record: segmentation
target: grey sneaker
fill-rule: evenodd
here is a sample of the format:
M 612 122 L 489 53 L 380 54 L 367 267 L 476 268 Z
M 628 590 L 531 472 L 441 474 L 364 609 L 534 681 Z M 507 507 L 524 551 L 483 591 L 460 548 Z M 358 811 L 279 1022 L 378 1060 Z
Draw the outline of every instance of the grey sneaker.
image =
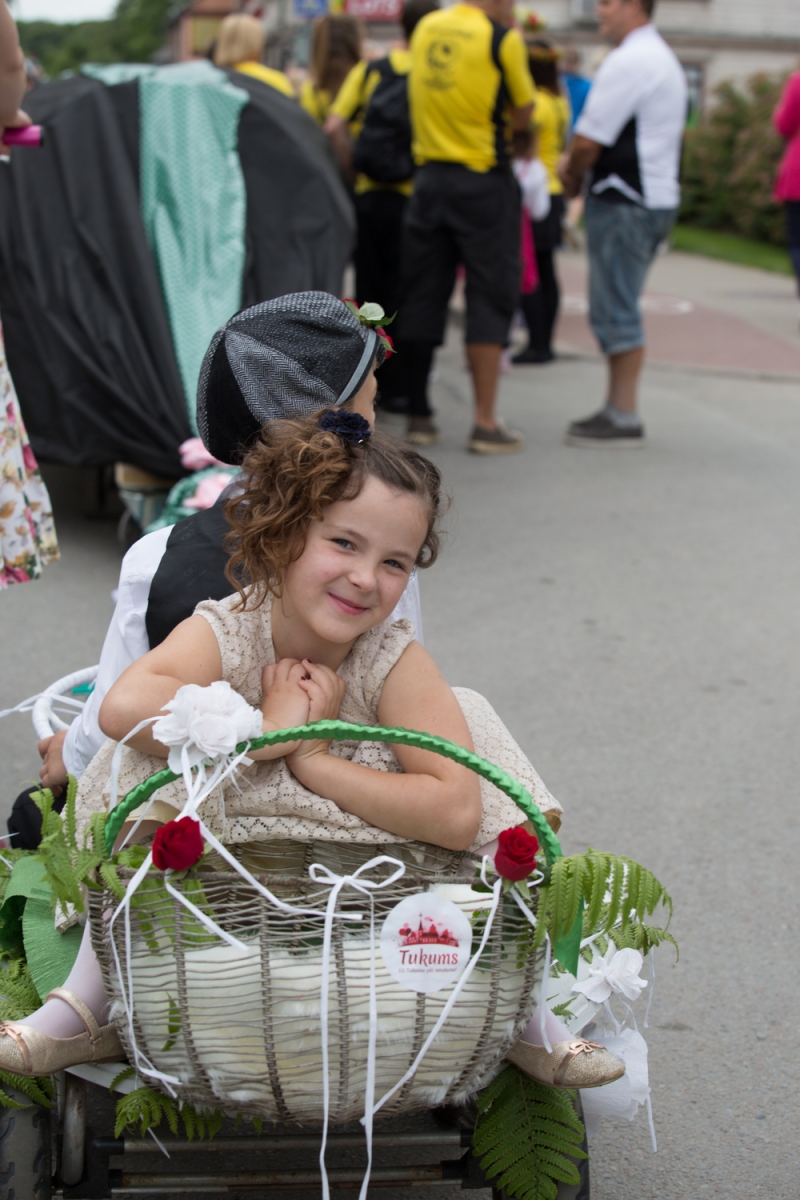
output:
M 467 448 L 471 452 L 483 454 L 495 454 L 513 452 L 522 449 L 525 441 L 524 436 L 521 432 L 508 428 L 498 421 L 495 430 L 484 429 L 476 425 L 473 430 Z
M 621 427 L 617 425 L 602 410 L 583 420 L 572 422 L 568 427 L 564 440 L 570 445 L 588 446 L 631 447 L 644 445 L 645 435 L 644 426 L 640 423 L 636 426 Z
M 406 438 L 407 442 L 418 447 L 424 447 L 434 444 L 440 440 L 440 431 L 431 417 L 410 417 Z

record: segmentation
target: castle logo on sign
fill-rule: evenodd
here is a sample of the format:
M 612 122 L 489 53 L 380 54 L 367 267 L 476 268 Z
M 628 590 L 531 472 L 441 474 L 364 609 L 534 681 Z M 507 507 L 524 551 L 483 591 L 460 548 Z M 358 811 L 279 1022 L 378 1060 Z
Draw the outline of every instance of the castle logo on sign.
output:
M 383 924 L 380 941 L 381 952 L 385 966 L 396 982 L 412 991 L 423 993 L 435 992 L 450 985 L 459 977 L 470 958 L 472 939 L 472 930 L 467 916 L 448 899 L 434 893 L 423 893 L 404 899 L 390 912 Z

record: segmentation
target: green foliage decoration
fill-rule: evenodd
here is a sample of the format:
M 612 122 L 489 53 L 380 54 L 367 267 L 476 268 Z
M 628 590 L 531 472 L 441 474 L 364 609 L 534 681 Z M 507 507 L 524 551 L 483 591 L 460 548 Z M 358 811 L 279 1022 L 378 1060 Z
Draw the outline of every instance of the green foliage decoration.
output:
M 677 944 L 668 929 L 672 913 L 672 900 L 662 885 L 650 871 L 628 858 L 594 850 L 590 846 L 585 853 L 559 859 L 545 871 L 545 880 L 539 889 L 534 949 L 542 945 L 548 932 L 553 944 L 572 929 L 583 902 L 583 937 L 612 938 L 617 948 L 630 947 L 647 954 L 651 948 L 667 941 L 677 948 Z M 664 927 L 644 921 L 661 908 L 667 917 Z
M 581 1180 L 574 1160 L 588 1157 L 582 1147 L 584 1128 L 574 1109 L 574 1092 L 548 1087 L 533 1080 L 510 1063 L 478 1097 L 478 1119 L 472 1141 L 473 1151 L 479 1158 L 480 1166 L 496 1188 L 503 1189 L 517 1200 L 556 1200 L 559 1183 L 577 1185 Z
M 46 878 L 57 901 L 73 905 L 78 912 L 83 912 L 85 906 L 83 888 L 96 889 L 105 886 L 121 901 L 125 896 L 125 889 L 116 869 L 121 866 L 137 870 L 147 856 L 147 849 L 135 844 L 115 854 L 112 859 L 107 858 L 104 837 L 106 813 L 93 813 L 81 845 L 78 839 L 75 805 L 78 781 L 69 775 L 66 800 L 61 815 L 53 810 L 53 793 L 45 787 L 32 796 L 42 814 L 42 840 L 35 854 L 44 864 Z M 161 885 L 153 880 L 152 886 Z
M 16 1021 L 24 1017 L 41 1004 L 24 959 L 1 954 L 0 962 L 0 1020 Z M 10 1087 L 23 1094 L 33 1103 L 49 1108 L 55 1093 L 53 1081 L 48 1077 L 26 1077 L 0 1069 L 0 1094 L 0 1108 L 22 1108 L 27 1106 L 12 1098 L 4 1088 Z
M 196 1137 L 209 1140 L 215 1136 L 222 1124 L 223 1114 L 218 1111 L 199 1111 L 189 1104 L 182 1104 L 148 1086 L 144 1085 L 120 1097 L 116 1107 L 115 1137 L 119 1138 L 126 1130 L 137 1129 L 143 1138 L 150 1129 L 155 1130 L 165 1121 L 173 1136 L 177 1136 L 181 1122 L 189 1142 Z M 113 1093 L 123 1081 L 133 1077 L 135 1073 L 133 1067 L 127 1067 L 116 1076 L 109 1089 Z
M 680 219 L 690 225 L 736 233 L 768 243 L 785 245 L 783 208 L 772 199 L 774 179 L 784 144 L 772 125 L 772 114 L 780 98 L 786 77 L 757 74 L 748 79 L 743 89 L 728 81 L 716 87 L 709 109 L 696 127 L 685 133 L 681 176 L 682 192 Z

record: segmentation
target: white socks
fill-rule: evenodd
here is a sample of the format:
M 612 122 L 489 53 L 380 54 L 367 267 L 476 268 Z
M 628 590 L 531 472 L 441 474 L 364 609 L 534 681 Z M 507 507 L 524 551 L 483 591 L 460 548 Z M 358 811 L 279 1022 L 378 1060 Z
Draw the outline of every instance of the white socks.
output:
M 641 421 L 637 412 L 626 412 L 617 408 L 607 401 L 602 413 L 617 427 L 620 428 L 639 428 L 641 425 Z

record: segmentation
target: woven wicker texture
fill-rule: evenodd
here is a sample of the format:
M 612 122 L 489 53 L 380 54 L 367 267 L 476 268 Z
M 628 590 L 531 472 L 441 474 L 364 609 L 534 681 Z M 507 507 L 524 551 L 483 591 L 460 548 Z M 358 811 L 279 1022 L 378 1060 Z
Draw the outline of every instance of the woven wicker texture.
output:
M 309 880 L 306 868 L 317 861 L 339 875 L 350 874 L 382 848 L 318 843 L 275 843 L 237 849 L 247 868 L 283 901 L 315 909 L 318 915 L 297 917 L 280 912 L 231 871 L 203 870 L 201 878 L 177 884 L 220 925 L 249 946 L 245 957 L 212 937 L 165 889 L 155 873 L 138 892 L 133 907 L 130 961 L 126 958 L 123 922 L 114 923 L 114 937 L 123 972 L 131 971 L 135 990 L 135 1028 L 138 1046 L 159 1070 L 182 1079 L 181 1100 L 280 1121 L 322 1121 L 322 1054 L 319 1014 L 324 913 L 330 890 Z M 512 899 L 506 897 L 498 910 L 484 953 L 441 1031 L 414 1076 L 385 1107 L 385 1114 L 416 1111 L 463 1100 L 483 1085 L 519 1035 L 535 1007 L 538 958 L 530 953 L 531 928 Z M 345 1122 L 363 1115 L 367 1059 L 369 961 L 369 899 L 351 887 L 343 888 L 336 911 L 365 913 L 360 923 L 335 919 L 329 993 L 331 1122 Z M 377 952 L 378 1043 L 376 1097 L 389 1090 L 410 1066 L 450 995 L 451 986 L 426 996 L 404 989 L 390 976 Z M 404 897 L 425 890 L 441 891 L 473 920 L 475 950 L 483 930 L 481 912 L 491 897 L 471 891 L 472 863 L 464 856 L 415 843 L 385 846 L 385 852 L 406 862 L 406 875 L 390 887 L 374 892 L 376 932 L 390 910 Z M 92 935 L 107 989 L 121 1014 L 120 991 L 108 936 L 109 893 L 93 892 L 90 909 Z M 126 1021 L 118 1020 L 119 1031 L 128 1051 Z M 373 879 L 392 868 L 374 868 Z

